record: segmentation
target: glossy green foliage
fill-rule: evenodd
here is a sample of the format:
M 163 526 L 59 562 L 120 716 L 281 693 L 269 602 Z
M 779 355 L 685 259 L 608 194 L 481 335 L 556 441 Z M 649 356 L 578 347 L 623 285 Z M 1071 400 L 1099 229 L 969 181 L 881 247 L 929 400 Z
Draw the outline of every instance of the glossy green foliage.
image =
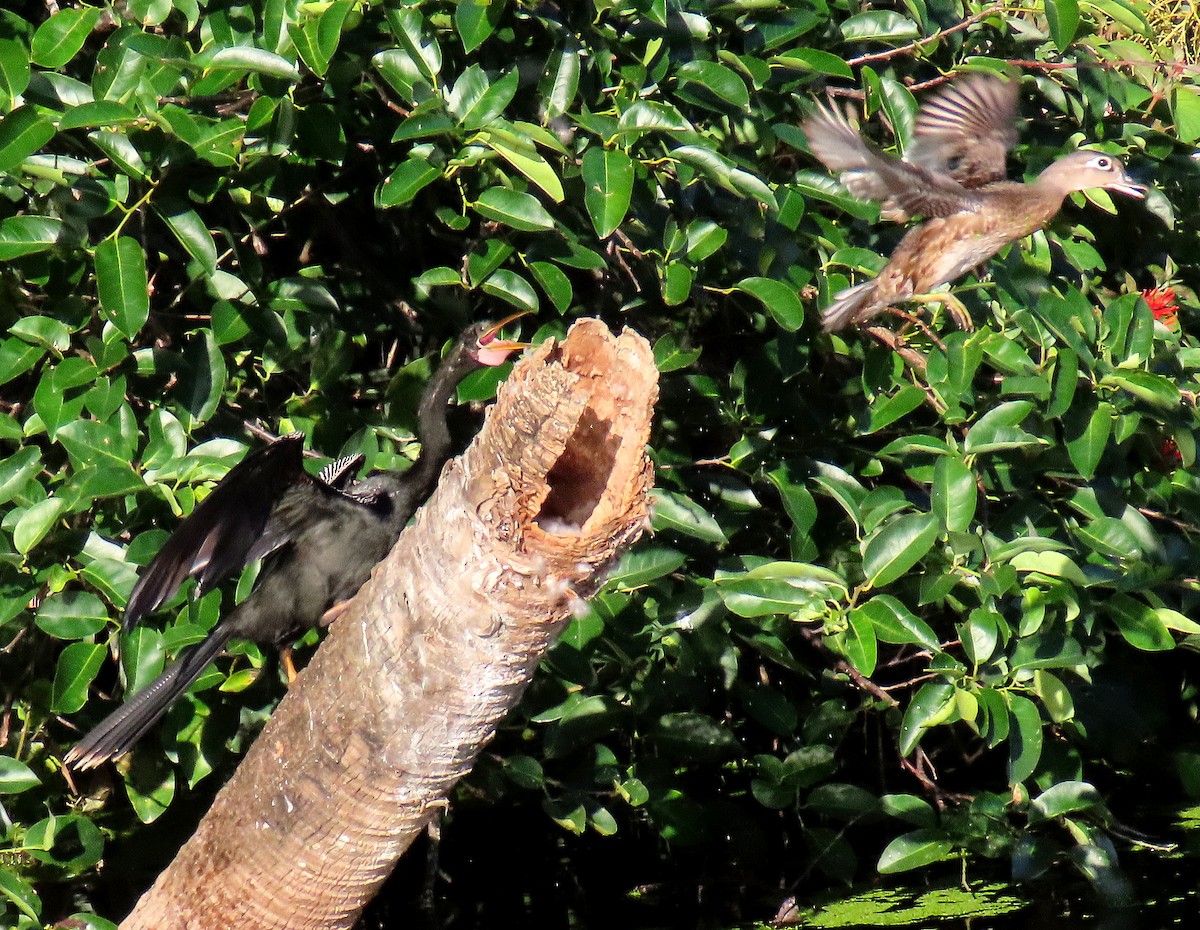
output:
M 108 650 L 138 568 L 244 450 L 243 419 L 304 433 L 327 455 L 363 450 L 374 468 L 401 462 L 430 355 L 471 318 L 531 309 L 544 337 L 589 314 L 646 334 L 662 372 L 654 535 L 627 556 L 587 613 L 573 622 L 470 779 L 457 804 L 543 808 L 527 830 L 610 837 L 652 873 L 671 856 L 723 863 L 732 889 L 761 878 L 770 887 L 911 870 L 967 853 L 1009 859 L 1023 877 L 1068 859 L 1112 898 L 1124 892 L 1102 788 L 1154 783 L 1161 801 L 1200 793 L 1194 675 L 1178 654 L 1197 642 L 1196 311 L 1200 90 L 1193 71 L 1155 66 L 1179 54 L 1149 28 L 1141 0 L 1047 0 L 1024 5 L 918 0 L 881 8 L 839 3 L 491 2 L 132 0 L 109 10 L 60 0 L 57 14 L 0 12 L 0 681 L 0 924 L 29 928 L 84 907 L 106 839 L 138 842 L 145 821 L 184 822 L 235 762 L 282 690 L 262 649 L 238 644 L 125 763 L 70 783 L 58 762 L 65 747 L 110 707 L 109 695 L 148 682 L 252 581 L 175 606 L 122 641 L 119 671 Z M 1143 204 L 1095 193 L 1075 196 L 1057 221 L 955 286 L 977 328 L 959 333 L 938 313 L 930 331 L 887 317 L 908 343 L 903 355 L 857 332 L 820 336 L 815 320 L 833 292 L 878 271 L 900 234 L 820 170 L 798 127 L 809 101 L 829 88 L 848 94 L 881 146 L 908 139 L 922 85 L 958 68 L 1005 69 L 1021 78 L 1025 125 L 1015 157 L 1029 177 L 1083 140 L 1121 157 L 1155 189 Z M 464 399 L 489 398 L 495 375 L 463 385 Z M 1170 285 L 1179 303 L 1147 301 L 1138 292 Z

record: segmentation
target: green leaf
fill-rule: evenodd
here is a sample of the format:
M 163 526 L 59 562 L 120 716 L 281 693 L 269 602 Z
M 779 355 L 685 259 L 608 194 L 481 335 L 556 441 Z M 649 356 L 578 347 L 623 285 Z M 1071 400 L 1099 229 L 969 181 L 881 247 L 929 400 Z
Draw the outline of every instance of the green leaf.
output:
M 40 781 L 36 775 L 29 767 L 19 760 L 0 754 L 0 794 L 18 794 L 39 785 Z
M 45 536 L 66 510 L 66 502 L 56 497 L 49 497 L 30 506 L 17 521 L 13 531 L 13 543 L 18 553 L 24 555 L 36 546 Z
M 763 277 L 748 277 L 738 282 L 734 288 L 757 298 L 781 327 L 790 332 L 797 331 L 803 323 L 804 311 L 799 296 L 791 286 L 781 281 Z
M 491 187 L 481 193 L 477 201 L 472 205 L 475 210 L 487 218 L 523 231 L 540 231 L 553 229 L 555 220 L 533 195 L 500 187 Z
M 153 202 L 156 206 L 159 214 L 181 245 L 199 264 L 204 273 L 211 276 L 215 272 L 218 256 L 216 245 L 207 227 L 197 212 L 189 207 L 184 201 L 171 198 L 162 198 Z
M 701 262 L 711 257 L 723 247 L 728 239 L 728 231 L 714 221 L 708 220 L 697 220 L 689 225 L 687 235 L 687 256 L 690 261 Z
M 67 450 L 77 467 L 100 464 L 128 468 L 134 451 L 130 444 L 125 443 L 117 425 L 90 420 L 78 419 L 67 423 L 58 430 L 56 438 Z
M 676 76 L 682 86 L 691 83 L 699 84 L 733 107 L 739 109 L 746 109 L 749 105 L 749 93 L 743 79 L 731 69 L 715 62 L 700 60 L 691 60 L 677 69 Z
M 504 11 L 504 0 L 458 0 L 455 11 L 455 25 L 465 52 L 469 54 L 481 45 L 494 31 Z
M 11 39 L 0 39 L 0 105 L 7 109 L 20 95 L 24 93 L 30 82 L 31 76 L 30 62 L 24 46 L 21 42 Z
M 340 42 L 342 27 L 346 18 L 356 6 L 354 0 L 335 0 L 327 5 L 316 15 L 310 15 L 300 23 L 289 23 L 288 31 L 302 60 L 318 77 L 325 74 Z
M 1037 669 L 1034 674 L 1034 689 L 1046 710 L 1051 720 L 1055 723 L 1061 724 L 1072 719 L 1075 714 L 1074 703 L 1068 688 L 1056 675 L 1045 669 Z
M 682 349 L 673 335 L 667 334 L 655 342 L 653 349 L 656 366 L 661 374 L 689 367 L 700 357 L 701 353 L 700 349 Z M 772 474 L 772 481 L 776 477 Z
M 51 695 L 51 710 L 57 713 L 72 714 L 81 709 L 86 701 L 89 687 L 102 665 L 106 654 L 105 645 L 82 642 L 75 642 L 67 646 L 59 655 Z
M 694 278 L 694 274 L 691 268 L 682 262 L 673 261 L 668 263 L 663 269 L 662 293 L 664 303 L 668 306 L 677 306 L 687 301 L 691 295 Z
M 149 315 L 149 288 L 145 256 L 140 244 L 133 238 L 122 236 L 115 239 L 107 239 L 96 246 L 95 259 L 97 286 L 101 307 L 105 315 L 124 336 L 131 340 L 146 322 Z
M 1174 381 L 1162 375 L 1146 371 L 1134 370 L 1124 370 L 1105 375 L 1101 380 L 1101 384 L 1107 387 L 1118 387 L 1151 406 L 1163 411 L 1173 411 L 1179 408 L 1180 400 L 1180 388 Z
M 677 550 L 663 546 L 652 546 L 645 548 L 638 548 L 624 555 L 613 570 L 607 575 L 606 584 L 628 588 L 636 588 L 673 572 L 685 564 L 686 556 Z
M 920 407 L 926 400 L 925 391 L 915 385 L 907 384 L 902 386 L 892 395 L 883 394 L 872 402 L 870 410 L 870 420 L 865 429 L 864 434 L 874 433 L 891 425 Z
M 656 487 L 652 492 L 653 508 L 653 525 L 655 530 L 670 529 L 688 536 L 719 545 L 724 545 L 728 540 L 720 526 L 713 517 L 698 504 L 681 494 Z
M 676 107 L 648 100 L 639 100 L 621 114 L 618 124 L 618 131 L 624 134 L 641 135 L 649 131 L 660 131 L 676 133 L 687 132 L 693 128 Z
M 889 43 L 913 39 L 919 35 L 919 27 L 910 19 L 895 12 L 883 10 L 872 10 L 854 15 L 843 21 L 840 27 L 844 39 L 849 42 L 858 42 L 873 41 Z
M 27 342 L 62 354 L 70 348 L 70 329 L 61 321 L 47 316 L 29 315 L 15 321 L 8 327 L 11 334 Z
M 879 640 L 894 644 L 915 644 L 935 652 L 941 652 L 940 641 L 930 626 L 914 614 L 897 599 L 889 595 L 877 595 L 851 612 L 861 615 L 870 621 Z
M 1177 135 L 1183 144 L 1192 144 L 1200 139 L 1200 88 L 1179 82 L 1174 88 L 1171 98 L 1172 110 Z
M 778 210 L 778 204 L 771 187 L 760 177 L 737 167 L 735 163 L 712 148 L 703 145 L 690 144 L 679 146 L 671 151 L 672 157 L 697 168 L 713 181 L 732 193 L 756 198 L 771 210 Z
M 539 306 L 539 300 L 534 289 L 525 278 L 507 269 L 498 269 L 486 278 L 480 286 L 485 293 L 505 301 L 522 310 L 536 312 Z
M 854 78 L 853 71 L 842 58 L 832 53 L 810 48 L 795 48 L 768 60 L 774 66 L 814 72 L 850 80 Z
M 1166 651 L 1175 648 L 1175 641 L 1170 631 L 1154 609 L 1124 593 L 1115 593 L 1105 601 L 1104 606 L 1107 612 L 1117 626 L 1123 638 L 1131 645 L 1143 651 Z
M 42 470 L 40 451 L 35 447 L 29 446 L 20 449 L 0 462 L 0 504 L 7 503 L 20 493 L 27 483 Z
M 1084 781 L 1066 781 L 1055 784 L 1031 801 L 1028 814 L 1031 823 L 1058 818 L 1086 811 L 1095 811 L 1107 816 L 1107 809 L 1102 797 L 1095 787 Z
M 1065 444 L 1072 463 L 1083 478 L 1090 480 L 1095 474 L 1108 443 L 1117 413 L 1111 404 L 1101 402 L 1088 414 L 1085 407 L 1080 406 L 1068 414 L 1065 425 Z
M 573 288 L 570 280 L 566 274 L 554 263 L 542 261 L 534 261 L 529 263 L 529 268 L 535 279 L 549 297 L 556 310 L 562 315 L 570 309 L 573 299 Z
M 60 219 L 44 216 L 22 215 L 8 217 L 0 223 L 0 261 L 7 261 L 26 255 L 46 251 L 54 247 L 63 232 L 63 224 Z
M 290 81 L 300 81 L 301 73 L 296 64 L 281 55 L 259 48 L 238 45 L 211 49 L 193 59 L 195 64 L 207 71 L 223 71 L 250 72 Z
M 56 131 L 52 123 L 43 117 L 32 106 L 23 106 L 0 118 L 0 173 L 12 173 L 28 157 L 39 150 L 54 137 Z
M 585 185 L 584 200 L 591 221 L 598 237 L 604 240 L 614 233 L 625 218 L 631 199 L 635 171 L 632 160 L 621 150 L 592 147 L 583 155 L 582 174 Z
M 935 465 L 933 485 L 931 495 L 931 508 L 945 530 L 952 532 L 964 532 L 968 530 L 975 514 L 979 493 L 975 474 L 962 460 L 952 456 L 941 456 Z
M 956 706 L 954 685 L 944 680 L 934 680 L 922 685 L 905 711 L 900 731 L 899 742 L 900 753 L 906 756 L 913 752 L 927 729 L 945 723 L 953 717 Z
M 494 132 L 481 133 L 484 143 L 507 161 L 541 189 L 556 203 L 561 203 L 564 198 L 564 193 L 561 182 L 553 169 L 546 160 L 534 151 L 519 150 L 497 137 Z
M 141 180 L 148 180 L 150 172 L 138 149 L 125 134 L 98 130 L 89 134 L 89 140 L 102 152 L 106 155 L 123 174 Z
M 1060 51 L 1065 52 L 1075 37 L 1079 26 L 1080 16 L 1078 0 L 1044 0 L 1046 17 L 1051 37 Z
M 156 821 L 170 806 L 176 794 L 176 778 L 174 769 L 166 766 L 158 767 L 147 766 L 141 769 L 134 769 L 124 783 L 127 797 L 138 819 L 147 824 Z
M 893 874 L 918 868 L 945 860 L 952 850 L 952 844 L 944 832 L 934 829 L 920 829 L 897 837 L 890 842 L 881 854 L 877 864 L 877 870 L 882 874 Z
M 891 520 L 877 533 L 866 541 L 863 547 L 863 568 L 870 587 L 882 587 L 902 577 L 930 551 L 938 534 L 939 526 L 936 516 L 931 513 L 910 513 Z
M 846 637 L 846 647 L 847 657 L 858 671 L 868 677 L 872 675 L 876 667 L 878 647 L 874 625 L 862 611 L 853 610 L 848 617 L 849 626 Z
M 185 349 L 184 357 L 186 366 L 179 380 L 178 396 L 190 418 L 190 425 L 194 426 L 206 422 L 216 410 L 224 390 L 227 371 L 224 358 L 211 330 L 204 329 L 190 339 Z
M 411 158 L 397 167 L 380 185 L 375 198 L 376 205 L 385 208 L 407 205 L 424 188 L 441 176 L 441 171 L 426 159 Z
M 1075 562 L 1062 553 L 1047 551 L 1043 552 L 1025 551 L 1012 557 L 1011 564 L 1018 572 L 1029 572 L 1062 579 L 1083 588 L 1088 584 L 1087 577 Z
M 463 130 L 470 131 L 487 127 L 506 134 L 510 125 L 501 118 L 505 110 L 515 97 L 519 87 L 518 75 L 515 70 L 508 71 L 495 81 L 490 81 L 486 72 L 477 65 L 471 65 L 459 76 L 446 100 L 447 109 L 458 118 Z M 526 138 L 512 139 L 512 144 L 529 147 L 532 140 Z
M 976 455 L 986 452 L 994 452 L 1046 444 L 1046 441 L 1017 427 L 1032 413 L 1034 405 L 1032 401 L 1010 401 L 1001 404 L 988 411 L 970 428 L 963 448 L 966 453 Z
M 60 9 L 41 24 L 33 35 L 31 46 L 31 58 L 36 65 L 52 70 L 58 70 L 71 61 L 80 50 L 99 21 L 104 10 L 91 7 Z
M 33 888 L 30 884 L 13 872 L 6 868 L 0 866 L 0 893 L 11 902 L 36 925 L 41 925 L 39 918 L 41 910 L 41 902 Z
M 1036 768 L 1041 755 L 1043 736 L 1041 716 L 1035 703 L 1021 695 L 1011 694 L 1009 698 L 1010 714 L 1013 726 L 1009 729 L 1009 783 L 1014 785 L 1023 782 L 1031 776 Z
M 49 635 L 63 640 L 76 640 L 91 636 L 103 629 L 108 620 L 108 610 L 99 597 L 88 591 L 68 590 L 48 597 L 37 611 L 36 625 Z
M 543 84 L 544 91 L 543 97 L 547 119 L 555 119 L 566 114 L 577 96 L 581 69 L 581 53 L 579 47 L 572 42 L 551 55 L 547 68 L 547 76 Z
M 879 799 L 882 812 L 889 816 L 894 817 L 919 827 L 932 827 L 936 822 L 937 816 L 931 805 L 925 801 L 915 796 L 907 794 L 886 794 Z
M 1153 38 L 1153 29 L 1145 17 L 1135 4 L 1138 0 L 1080 0 L 1080 7 L 1093 13 L 1097 11 L 1126 27 L 1130 31 L 1138 34 L 1146 38 Z
M 714 577 L 718 593 L 729 610 L 741 617 L 760 617 L 775 614 L 788 614 L 802 620 L 823 617 L 827 612 L 827 601 L 844 599 L 847 595 L 846 584 L 838 575 L 816 566 L 789 562 L 768 562 L 747 572 L 719 570 Z
M 81 128 L 93 128 L 105 126 L 120 126 L 135 123 L 141 118 L 133 108 L 116 101 L 95 101 L 77 106 L 62 115 L 57 125 L 60 131 Z

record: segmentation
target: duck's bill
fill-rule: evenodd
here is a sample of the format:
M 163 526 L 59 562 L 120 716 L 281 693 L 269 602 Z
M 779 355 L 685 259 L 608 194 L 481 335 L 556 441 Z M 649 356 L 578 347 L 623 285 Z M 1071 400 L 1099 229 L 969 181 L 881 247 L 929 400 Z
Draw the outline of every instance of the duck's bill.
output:
M 1137 199 L 1144 199 L 1148 191 L 1148 186 L 1127 180 L 1127 181 L 1107 185 L 1108 189 L 1113 190 Z

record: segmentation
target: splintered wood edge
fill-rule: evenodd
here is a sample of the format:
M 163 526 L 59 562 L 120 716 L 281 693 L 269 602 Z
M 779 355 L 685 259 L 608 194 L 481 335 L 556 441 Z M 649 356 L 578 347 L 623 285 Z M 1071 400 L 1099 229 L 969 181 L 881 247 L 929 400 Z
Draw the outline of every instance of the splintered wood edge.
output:
M 527 565 L 533 574 L 557 577 L 575 586 L 573 592 L 586 597 L 603 582 L 603 569 L 648 527 L 653 470 L 647 451 L 659 377 L 649 343 L 628 327 L 615 337 L 600 320 L 587 319 L 576 322 L 561 343 L 551 340 L 537 347 L 516 365 L 490 413 L 484 431 L 507 428 L 514 433 L 537 430 L 538 440 L 499 456 L 487 474 L 488 493 L 474 501 L 479 508 L 505 514 L 511 522 L 505 533 L 514 565 Z M 540 398 L 546 406 L 531 410 Z M 488 447 L 479 441 L 472 448 Z

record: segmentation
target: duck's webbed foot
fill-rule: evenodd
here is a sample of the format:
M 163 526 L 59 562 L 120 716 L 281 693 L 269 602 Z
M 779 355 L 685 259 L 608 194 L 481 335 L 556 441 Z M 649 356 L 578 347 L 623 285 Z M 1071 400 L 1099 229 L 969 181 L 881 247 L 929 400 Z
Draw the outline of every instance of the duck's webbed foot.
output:
M 933 293 L 913 295 L 907 299 L 912 302 L 926 305 L 935 304 L 944 307 L 951 318 L 959 329 L 968 332 L 974 329 L 973 321 L 964 303 L 952 293 L 948 291 L 938 291 Z

